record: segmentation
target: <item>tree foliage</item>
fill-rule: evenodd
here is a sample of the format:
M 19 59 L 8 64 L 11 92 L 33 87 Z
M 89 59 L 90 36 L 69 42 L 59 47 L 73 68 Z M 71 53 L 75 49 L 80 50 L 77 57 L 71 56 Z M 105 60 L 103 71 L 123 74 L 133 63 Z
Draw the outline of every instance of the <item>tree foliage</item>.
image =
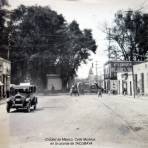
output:
M 3 5 L 8 5 L 8 1 L 6 0 L 0 0 L 0 7 L 5 6 Z
M 148 17 L 141 12 L 139 11 L 128 10 L 127 12 L 123 11 L 118 11 L 115 15 L 114 23 L 112 28 L 110 28 L 110 31 L 107 31 L 107 38 L 112 41 L 113 41 L 113 46 L 110 47 L 111 49 L 111 53 L 116 54 L 117 57 L 122 56 L 124 60 L 134 60 L 136 61 L 145 59 L 145 55 L 148 50 L 148 43 L 147 45 L 148 39 L 148 31 L 147 33 L 148 27 Z M 117 45 L 116 48 L 114 46 Z
M 7 58 L 8 46 L 8 28 L 6 24 L 7 24 L 8 17 L 9 15 L 7 14 L 9 14 L 8 10 L 3 8 L 3 6 L 8 4 L 7 1 L 3 0 L 1 0 L 0 3 L 0 56 L 4 58 Z
M 95 53 L 96 49 L 95 41 L 92 36 L 91 30 L 86 29 L 82 31 L 79 27 L 78 22 L 74 21 L 69 24 L 68 25 L 66 21 L 63 16 L 58 14 L 54 11 L 47 7 L 33 6 L 29 7 L 21 6 L 14 10 L 11 15 L 11 20 L 9 26 L 10 30 L 10 34 L 9 34 L 11 54 L 12 68 L 12 77 L 14 83 L 22 81 L 27 78 L 31 79 L 35 83 L 41 83 L 38 85 L 42 85 L 43 89 L 46 85 L 46 75 L 51 73 L 55 73 L 60 74 L 63 81 L 63 85 L 66 86 L 69 80 L 73 78 L 81 62 L 86 62 L 90 54 L 88 53 L 91 51 Z

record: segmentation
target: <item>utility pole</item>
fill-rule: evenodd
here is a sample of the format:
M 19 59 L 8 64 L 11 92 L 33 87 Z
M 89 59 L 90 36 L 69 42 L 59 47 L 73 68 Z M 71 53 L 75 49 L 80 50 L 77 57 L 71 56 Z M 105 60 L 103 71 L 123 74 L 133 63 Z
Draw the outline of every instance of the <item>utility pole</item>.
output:
M 111 46 L 111 36 L 110 38 L 111 34 L 111 28 L 108 28 L 108 38 L 109 42 L 108 47 L 108 60 L 110 60 L 110 55 L 111 55 L 110 51 L 111 47 L 110 44 Z
M 134 63 L 133 56 L 133 52 L 131 52 L 131 56 L 132 60 L 131 58 L 132 68 L 132 74 L 133 86 L 133 93 L 135 99 L 135 90 L 136 92 L 135 87 L 135 82 L 134 69 Z
M 10 58 L 10 53 L 9 48 L 8 46 L 7 57 L 8 61 Z

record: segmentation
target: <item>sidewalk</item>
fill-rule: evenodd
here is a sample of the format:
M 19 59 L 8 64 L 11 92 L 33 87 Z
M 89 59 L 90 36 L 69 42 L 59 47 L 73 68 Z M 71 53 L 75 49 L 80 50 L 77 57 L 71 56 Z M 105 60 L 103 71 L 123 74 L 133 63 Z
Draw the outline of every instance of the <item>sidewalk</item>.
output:
M 6 102 L 6 98 L 2 99 L 0 99 L 0 105 L 7 103 Z
M 143 100 L 148 101 L 148 96 L 135 96 L 135 99 L 134 96 L 126 95 L 114 95 L 110 94 L 112 95 L 104 94 L 109 96 L 112 97 L 120 98 L 125 99 L 123 98 L 127 99 L 131 99 L 135 100 L 133 99 L 138 100 Z

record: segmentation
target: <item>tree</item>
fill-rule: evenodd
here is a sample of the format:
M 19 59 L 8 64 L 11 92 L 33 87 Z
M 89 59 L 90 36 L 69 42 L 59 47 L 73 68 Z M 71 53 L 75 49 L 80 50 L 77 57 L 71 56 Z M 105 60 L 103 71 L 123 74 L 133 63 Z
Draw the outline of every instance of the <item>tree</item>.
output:
M 33 78 L 36 79 L 37 77 L 42 78 L 43 82 L 46 77 L 46 72 L 47 74 L 49 70 L 50 69 L 46 67 L 51 65 L 48 65 L 55 62 L 56 58 L 56 51 L 54 47 L 60 37 L 56 34 L 56 31 L 64 25 L 64 19 L 61 15 L 57 15 L 56 12 L 52 11 L 47 7 L 43 7 L 45 8 L 34 6 L 30 7 L 26 7 L 22 5 L 12 13 L 11 18 L 10 26 L 11 30 L 9 38 L 10 38 L 11 53 L 12 67 L 12 74 L 16 80 L 14 78 L 14 82 L 20 82 L 20 80 L 25 80 L 28 76 Z
M 135 92 L 136 92 L 134 76 L 133 61 L 142 61 L 146 58 L 146 54 L 148 50 L 147 46 L 148 36 L 148 30 L 147 32 L 148 26 L 148 17 L 146 17 L 139 11 L 128 10 L 127 12 L 119 11 L 115 14 L 114 25 L 109 31 L 108 36 L 109 41 L 111 40 L 116 42 L 119 48 L 113 49 L 110 45 L 109 50 L 112 49 L 120 52 L 124 60 L 131 61 L 132 65 L 132 73 L 133 85 L 133 89 L 134 99 L 135 97 Z
M 59 73 L 62 79 L 65 88 L 69 80 L 73 78 L 76 73 L 76 71 L 81 62 L 86 62 L 86 60 L 89 56 L 89 51 L 95 52 L 96 48 L 95 41 L 92 36 L 91 30 L 87 30 L 81 31 L 77 22 L 75 21 L 68 25 L 66 21 L 62 15 L 59 15 L 48 7 L 44 7 L 36 6 L 26 7 L 22 5 L 14 10 L 11 15 L 11 19 L 9 27 L 10 29 L 9 37 L 10 43 L 9 41 L 10 47 L 10 56 L 12 63 L 12 78 L 13 83 L 18 83 L 28 78 L 32 80 L 35 83 L 41 83 L 38 85 L 42 85 L 42 88 L 45 88 L 46 84 L 46 75 L 50 73 Z
M 6 0 L 0 0 L 0 7 L 5 6 L 3 5 L 8 5 L 8 1 Z
M 111 53 L 112 51 L 116 51 L 117 52 L 113 52 L 113 54 L 118 52 L 119 53 L 120 53 L 124 60 L 128 60 L 132 61 L 133 60 L 137 61 L 140 60 L 144 60 L 144 56 L 148 49 L 147 50 L 146 39 L 148 42 L 148 38 L 145 37 L 148 35 L 146 32 L 145 32 L 147 24 L 148 24 L 147 19 L 144 19 L 144 15 L 139 11 L 128 10 L 127 12 L 123 11 L 118 11 L 115 15 L 114 23 L 112 29 L 111 27 L 109 32 L 107 32 L 107 38 L 112 41 L 113 41 L 113 45 L 117 44 L 118 48 L 111 48 Z M 144 34 L 145 33 L 147 34 Z
M 61 70 L 61 75 L 63 79 L 63 84 L 65 84 L 66 85 L 69 80 L 69 79 L 73 79 L 74 75 L 75 76 L 79 66 L 80 66 L 81 62 L 86 63 L 86 61 L 90 55 L 90 51 L 93 51 L 91 52 L 95 53 L 97 47 L 94 40 L 92 36 L 91 30 L 87 29 L 86 29 L 83 31 L 81 31 L 77 22 L 76 21 L 72 21 L 68 26 L 67 31 L 67 37 L 69 38 L 65 39 L 68 41 L 65 47 L 66 47 L 66 51 L 64 48 L 61 48 L 65 50 L 61 52 L 61 57 L 59 61 L 59 67 L 60 67 L 62 71 Z
M 3 6 L 8 4 L 7 1 L 1 0 L 0 3 L 0 56 L 4 58 L 7 58 L 8 46 L 8 29 L 6 23 L 7 25 L 8 15 L 9 14 L 8 10 L 4 9 Z
M 146 58 L 146 53 L 148 53 L 148 14 L 143 14 L 143 25 L 141 27 L 140 33 L 138 34 L 141 34 L 137 37 L 139 42 L 138 46 L 139 48 L 139 56 L 140 54 L 139 59 L 141 56 L 141 60 L 145 60 Z

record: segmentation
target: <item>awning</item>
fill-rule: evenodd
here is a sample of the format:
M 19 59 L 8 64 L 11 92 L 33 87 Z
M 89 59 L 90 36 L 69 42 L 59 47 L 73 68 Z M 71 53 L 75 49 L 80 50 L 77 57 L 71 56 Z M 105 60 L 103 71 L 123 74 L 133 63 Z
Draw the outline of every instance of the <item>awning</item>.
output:
M 0 80 L 0 86 L 3 86 L 4 85 Z

